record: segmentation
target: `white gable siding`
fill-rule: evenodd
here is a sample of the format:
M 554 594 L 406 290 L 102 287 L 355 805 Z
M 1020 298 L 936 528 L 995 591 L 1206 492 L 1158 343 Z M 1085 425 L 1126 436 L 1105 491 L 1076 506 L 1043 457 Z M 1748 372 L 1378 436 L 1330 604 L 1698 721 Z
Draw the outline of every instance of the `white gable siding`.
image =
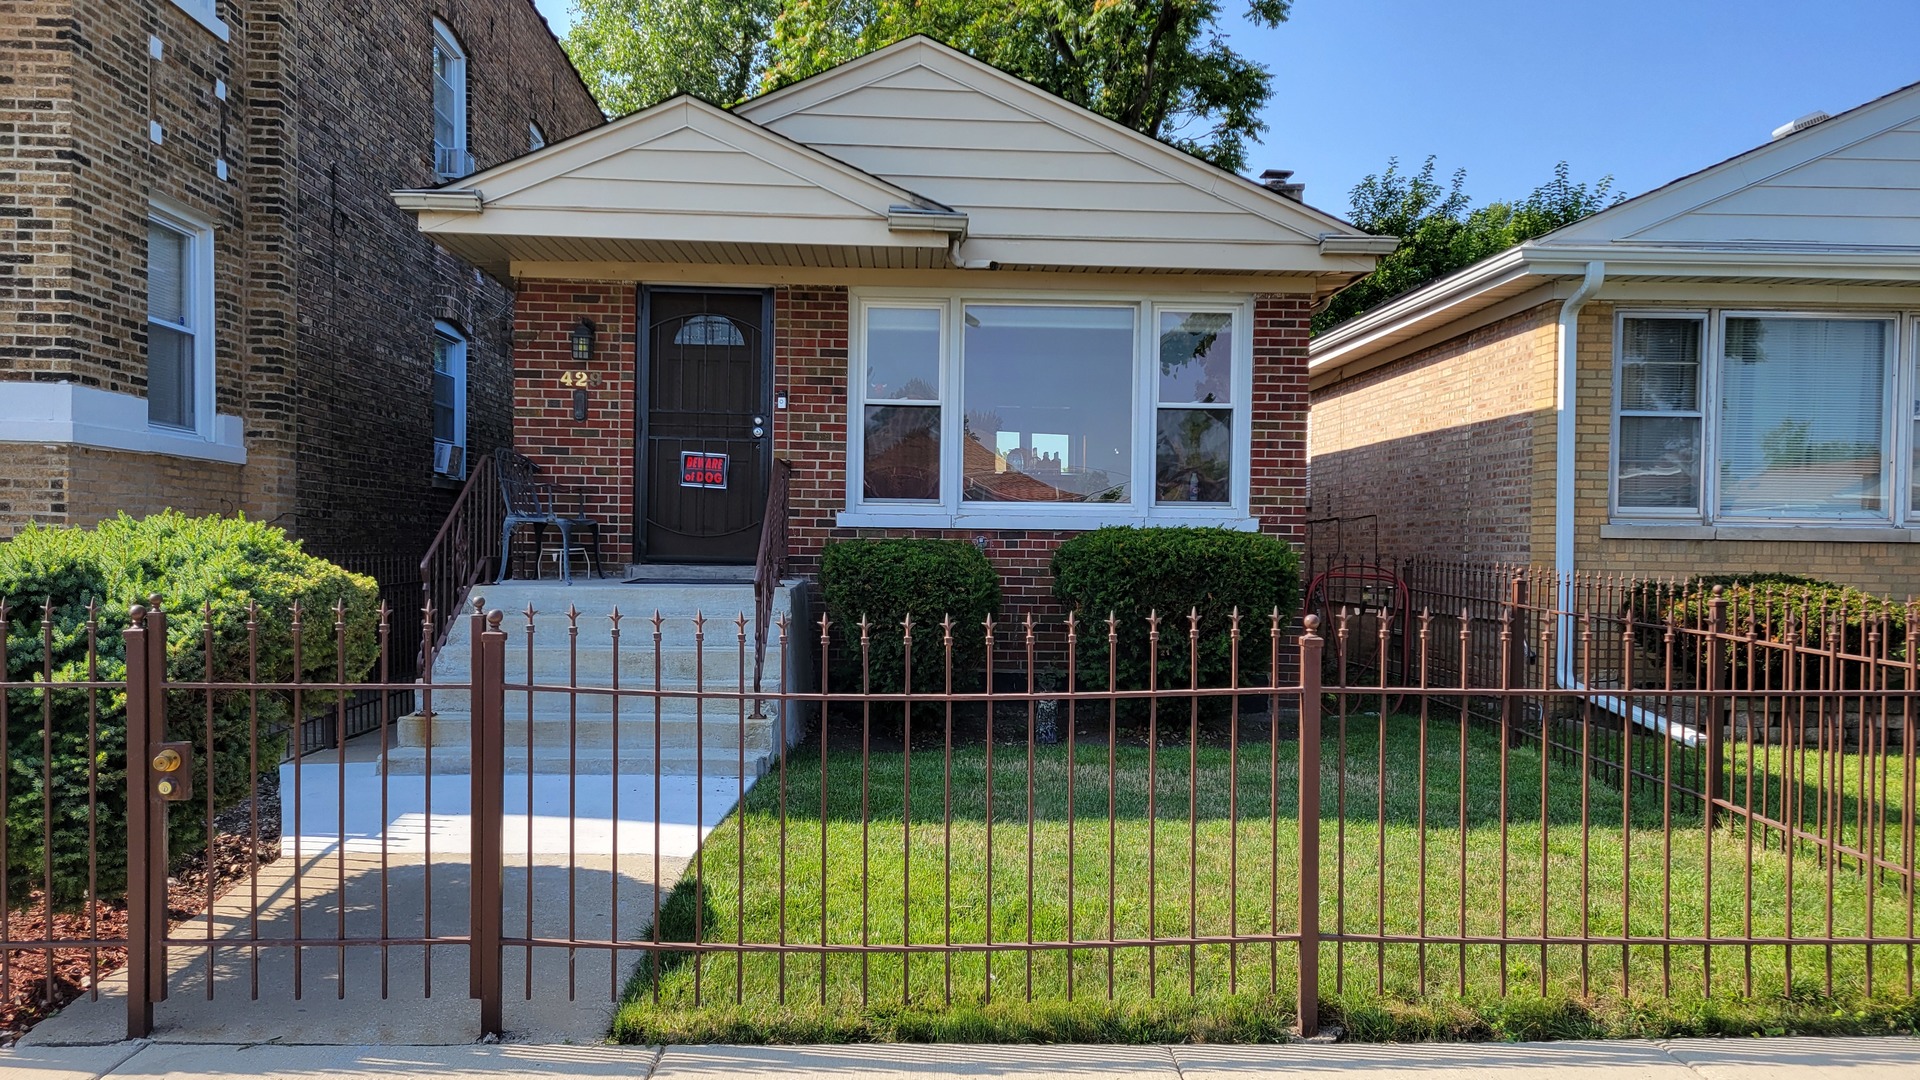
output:
M 1730 241 L 1920 247 L 1920 119 L 1894 130 L 1875 135 L 1711 201 L 1685 215 L 1632 234 L 1630 239 L 1656 241 Z
M 1543 238 L 1540 247 L 1597 242 L 1752 246 L 1920 249 L 1920 88 L 1909 88 L 1698 173 Z
M 1351 231 L 1302 206 L 1297 210 L 1231 176 L 1219 174 L 1155 146 L 1137 148 L 1096 120 L 1098 131 L 1060 121 L 1070 107 L 996 73 L 978 71 L 929 47 L 906 64 L 877 64 L 816 85 L 806 83 L 741 107 L 740 114 L 787 137 L 969 214 L 968 251 L 1072 264 L 1074 243 L 1140 241 L 1196 258 L 1198 246 L 1275 250 L 1276 245 L 1313 251 L 1323 231 Z
M 1311 278 L 1330 289 L 1373 267 L 1376 255 L 1321 241 L 1364 236 L 1352 225 L 1180 153 L 924 38 L 916 37 L 727 111 L 686 97 L 673 99 L 465 179 L 459 192 L 396 192 L 442 245 L 497 272 L 513 273 L 511 264 L 704 262 L 767 265 L 1252 274 L 1279 279 Z
M 866 262 L 881 266 L 938 265 L 946 260 L 945 236 L 889 228 L 888 208 L 915 200 L 912 194 L 697 100 L 677 99 L 479 175 L 472 180 L 486 200 L 481 214 L 422 218 L 447 245 L 490 266 L 509 258 L 640 260 L 711 262 L 738 259 L 751 249 L 784 266 Z M 522 238 L 505 245 L 485 238 L 509 236 Z M 869 252 L 864 256 L 832 252 L 853 247 Z
M 492 205 L 505 209 L 570 208 L 579 210 L 655 214 L 780 215 L 870 221 L 884 217 L 884 205 L 870 209 L 763 159 L 696 129 L 680 128 L 572 171 L 494 200 Z

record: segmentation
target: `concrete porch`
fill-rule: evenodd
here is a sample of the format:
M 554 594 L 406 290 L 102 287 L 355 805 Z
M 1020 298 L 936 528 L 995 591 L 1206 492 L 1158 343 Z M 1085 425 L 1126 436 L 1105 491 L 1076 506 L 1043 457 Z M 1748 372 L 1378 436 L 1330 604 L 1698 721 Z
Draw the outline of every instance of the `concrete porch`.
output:
M 752 693 L 757 649 L 751 568 L 640 566 L 634 580 L 577 578 L 570 586 L 554 578 L 476 585 L 470 601 L 504 613 L 506 679 L 509 688 L 505 713 L 506 767 L 510 774 L 754 777 L 763 773 L 774 755 L 804 737 L 805 711 L 768 702 L 757 709 L 739 695 Z M 457 618 L 422 687 L 420 710 L 399 720 L 381 767 L 393 775 L 466 774 L 470 767 L 472 700 L 467 684 L 472 660 L 472 619 Z M 783 649 L 778 625 L 784 616 L 795 635 L 797 582 L 784 582 L 775 595 L 760 685 L 766 693 L 808 685 L 804 649 Z

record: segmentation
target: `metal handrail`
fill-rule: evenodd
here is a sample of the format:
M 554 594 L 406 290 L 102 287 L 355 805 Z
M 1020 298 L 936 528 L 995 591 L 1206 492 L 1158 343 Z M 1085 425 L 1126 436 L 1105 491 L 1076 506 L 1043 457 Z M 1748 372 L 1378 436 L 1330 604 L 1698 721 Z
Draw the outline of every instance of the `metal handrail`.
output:
M 776 457 L 770 477 L 754 578 L 756 640 L 755 647 L 754 688 L 756 696 L 762 691 L 766 645 L 774 596 L 778 590 L 787 555 L 789 535 L 788 524 L 790 479 L 792 470 L 790 461 Z M 755 715 L 759 715 L 760 702 L 756 700 Z
M 420 563 L 424 613 L 432 629 L 423 640 L 422 673 L 430 670 L 432 657 L 444 643 L 470 589 L 494 567 L 492 547 L 506 513 L 492 454 L 478 456 L 463 488 Z

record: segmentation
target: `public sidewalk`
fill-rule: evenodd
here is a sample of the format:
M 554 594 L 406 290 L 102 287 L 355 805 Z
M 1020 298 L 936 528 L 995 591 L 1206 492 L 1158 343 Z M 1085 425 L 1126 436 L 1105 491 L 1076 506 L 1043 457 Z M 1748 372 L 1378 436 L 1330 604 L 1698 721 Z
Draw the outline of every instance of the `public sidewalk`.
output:
M 0 1076 L 10 1080 L 98 1080 L 103 1077 L 171 1078 L 179 1080 L 422 1078 L 488 1076 L 565 1080 L 611 1077 L 662 1080 L 729 1078 L 900 1080 L 945 1077 L 983 1077 L 998 1080 L 1240 1080 L 1256 1077 L 1403 1080 L 1778 1080 L 1920 1080 L 1920 1039 L 1894 1037 L 1858 1039 L 1804 1038 L 1491 1044 L 1110 1047 L 1102 1046 L 1013 1046 L 687 1047 L 651 1048 L 509 1043 L 464 1046 L 390 1047 L 247 1045 L 126 1042 L 91 1046 L 31 1046 L 0 1050 Z

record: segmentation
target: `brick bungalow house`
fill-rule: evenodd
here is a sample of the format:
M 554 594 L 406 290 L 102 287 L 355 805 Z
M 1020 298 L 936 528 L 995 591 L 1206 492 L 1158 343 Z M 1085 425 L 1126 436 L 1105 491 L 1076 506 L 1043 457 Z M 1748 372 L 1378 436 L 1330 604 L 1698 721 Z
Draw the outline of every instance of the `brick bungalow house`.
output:
M 1800 572 L 1904 597 L 1920 587 L 1920 376 L 1920 83 L 1828 119 L 1821 113 L 1782 127 L 1768 143 L 1426 285 L 1314 339 L 1310 349 L 1312 494 L 1314 516 L 1377 527 L 1385 558 L 1419 555 L 1659 577 L 1737 570 Z
M 560 479 L 587 489 L 613 562 L 753 563 L 773 458 L 791 462 L 790 564 L 806 574 L 829 538 L 902 534 L 966 538 L 982 545 L 1001 572 L 1011 610 L 1045 601 L 1050 550 L 1073 532 L 1112 523 L 1221 525 L 1299 539 L 1304 518 L 1307 317 L 1317 301 L 1368 271 L 1393 244 L 1301 203 L 1295 188 L 1259 184 L 1217 169 L 925 38 L 913 38 L 725 111 L 683 96 L 454 184 L 394 195 L 432 239 L 518 289 L 514 442 Z
M 0 538 L 29 522 L 86 524 L 121 511 L 242 512 L 282 524 L 327 554 L 378 550 L 418 558 L 450 502 L 466 460 L 509 438 L 511 291 L 419 236 L 387 192 L 466 174 L 601 123 L 595 104 L 529 0 L 446 0 L 422 5 L 334 0 L 26 0 L 0 8 Z

